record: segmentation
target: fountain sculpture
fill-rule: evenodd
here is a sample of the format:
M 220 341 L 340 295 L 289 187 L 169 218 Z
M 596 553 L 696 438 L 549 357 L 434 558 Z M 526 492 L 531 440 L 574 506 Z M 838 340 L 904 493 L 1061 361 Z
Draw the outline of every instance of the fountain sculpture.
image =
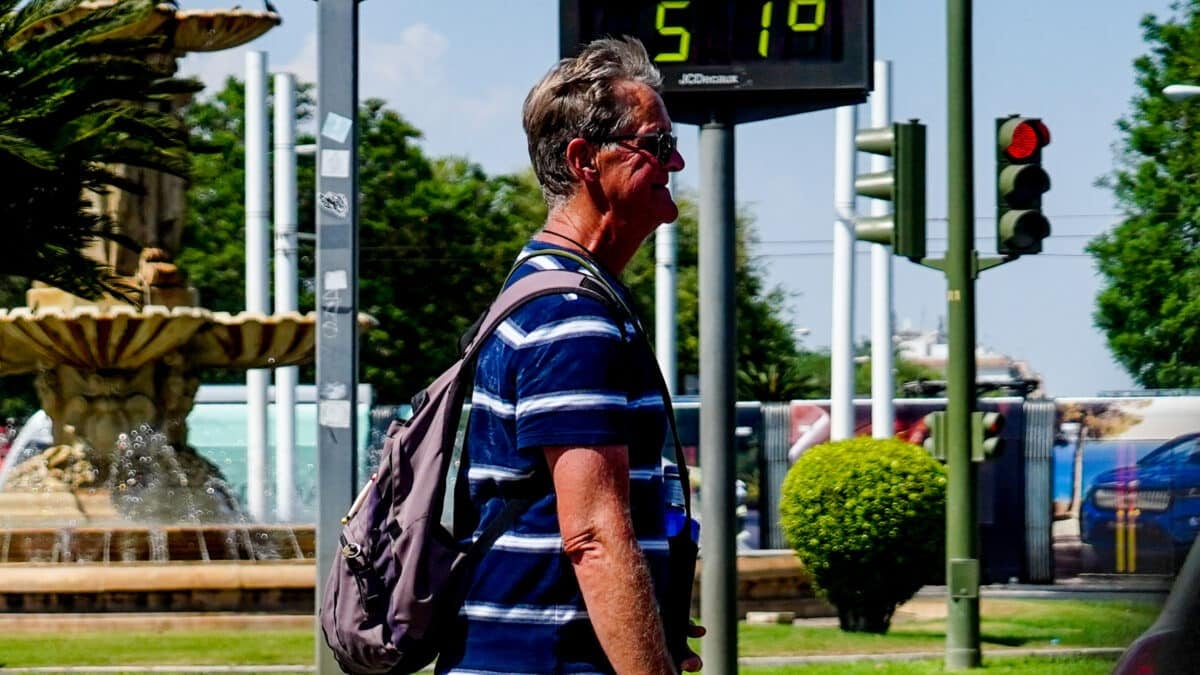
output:
M 156 523 L 235 522 L 240 512 L 218 469 L 187 447 L 186 417 L 193 405 L 201 369 L 213 367 L 248 369 L 300 365 L 313 357 L 315 314 L 290 313 L 270 316 L 245 312 L 233 315 L 197 307 L 197 296 L 173 261 L 179 247 L 184 219 L 185 181 L 175 177 L 136 167 L 116 167 L 117 171 L 144 187 L 143 195 L 117 190 L 89 197 L 94 207 L 108 214 L 123 234 L 144 246 L 139 254 L 105 241 L 89 253 L 113 267 L 141 296 L 141 308 L 112 297 L 88 301 L 52 287 L 36 285 L 27 292 L 27 307 L 0 310 L 0 376 L 33 373 L 41 405 L 53 422 L 53 447 L 9 469 L 0 499 L 0 527 L 31 526 L 66 515 L 70 524 L 91 526 L 133 520 Z M 166 34 L 168 47 L 160 56 L 164 73 L 175 73 L 177 59 L 192 51 L 217 51 L 245 44 L 281 22 L 277 13 L 236 10 L 183 11 L 165 2 L 130 32 L 137 35 Z M 123 0 L 92 0 L 79 4 L 72 12 L 93 11 Z M 40 494 L 42 508 L 23 507 L 31 492 Z M 73 20 L 70 14 L 58 17 L 58 26 Z M 11 548 L 0 539 L 5 554 Z

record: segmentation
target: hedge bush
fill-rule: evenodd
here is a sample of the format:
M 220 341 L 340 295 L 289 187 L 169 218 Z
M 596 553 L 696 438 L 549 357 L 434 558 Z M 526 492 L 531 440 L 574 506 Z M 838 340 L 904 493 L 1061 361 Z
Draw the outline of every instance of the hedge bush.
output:
M 895 607 L 911 598 L 929 577 L 929 567 L 943 564 L 945 517 L 945 469 L 920 447 L 898 440 L 861 437 L 814 446 L 803 454 L 786 475 L 781 494 L 781 524 L 786 537 L 811 575 L 818 593 L 837 608 L 842 630 L 886 633 Z

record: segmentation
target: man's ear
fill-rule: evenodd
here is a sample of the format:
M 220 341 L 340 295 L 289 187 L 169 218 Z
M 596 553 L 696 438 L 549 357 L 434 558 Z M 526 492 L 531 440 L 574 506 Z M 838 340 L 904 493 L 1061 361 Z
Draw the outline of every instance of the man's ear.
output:
M 566 150 L 566 160 L 573 174 L 582 182 L 594 181 L 598 175 L 596 163 L 596 146 L 581 138 L 574 138 L 568 144 Z

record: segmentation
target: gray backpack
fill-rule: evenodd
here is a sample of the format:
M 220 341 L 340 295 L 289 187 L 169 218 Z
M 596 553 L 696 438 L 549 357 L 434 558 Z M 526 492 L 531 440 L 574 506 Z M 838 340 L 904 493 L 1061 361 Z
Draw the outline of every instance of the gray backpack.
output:
M 514 498 L 473 544 L 463 546 L 441 522 L 448 477 L 465 396 L 472 389 L 475 360 L 484 341 L 516 308 L 535 298 L 554 294 L 573 293 L 613 305 L 613 296 L 592 276 L 565 270 L 543 270 L 524 276 L 502 292 L 465 340 L 461 358 L 414 399 L 412 416 L 405 422 L 393 421 L 382 449 L 379 468 L 350 508 L 340 538 L 340 553 L 328 574 L 319 612 L 324 637 L 342 669 L 349 673 L 402 673 L 419 671 L 436 657 L 440 647 L 440 628 L 454 619 L 466 594 L 466 583 L 458 580 L 534 500 Z M 463 448 L 462 467 L 468 462 Z

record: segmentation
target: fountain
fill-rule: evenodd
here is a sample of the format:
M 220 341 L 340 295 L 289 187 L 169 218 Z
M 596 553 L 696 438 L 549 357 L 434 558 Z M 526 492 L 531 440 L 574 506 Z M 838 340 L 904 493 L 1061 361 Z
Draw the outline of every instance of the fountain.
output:
M 180 245 L 186 184 L 182 179 L 143 169 L 117 166 L 118 172 L 146 188 L 141 196 L 117 190 L 89 197 L 93 207 L 110 215 L 122 233 L 144 246 L 139 255 L 105 241 L 88 253 L 112 266 L 142 296 L 140 308 L 113 296 L 90 301 L 38 283 L 27 292 L 26 307 L 0 310 L 0 376 L 34 373 L 37 395 L 52 424 L 53 445 L 33 458 L 9 457 L 0 485 L 0 593 L 5 593 L 8 611 L 38 611 L 138 609 L 234 609 L 254 603 L 311 610 L 313 528 L 249 523 L 218 467 L 188 446 L 186 418 L 194 403 L 203 368 L 271 368 L 309 363 L 315 352 L 315 314 L 222 313 L 197 306 L 197 296 L 173 261 Z M 160 55 L 164 73 L 174 73 L 177 59 L 192 51 L 219 51 L 249 42 L 280 22 L 277 13 L 234 10 L 183 11 L 164 1 L 132 34 L 166 34 L 169 48 Z M 57 18 L 54 30 L 82 14 L 123 0 L 92 0 Z M 208 566 L 210 574 L 196 575 L 194 565 Z M 224 590 L 207 596 L 195 589 Z

